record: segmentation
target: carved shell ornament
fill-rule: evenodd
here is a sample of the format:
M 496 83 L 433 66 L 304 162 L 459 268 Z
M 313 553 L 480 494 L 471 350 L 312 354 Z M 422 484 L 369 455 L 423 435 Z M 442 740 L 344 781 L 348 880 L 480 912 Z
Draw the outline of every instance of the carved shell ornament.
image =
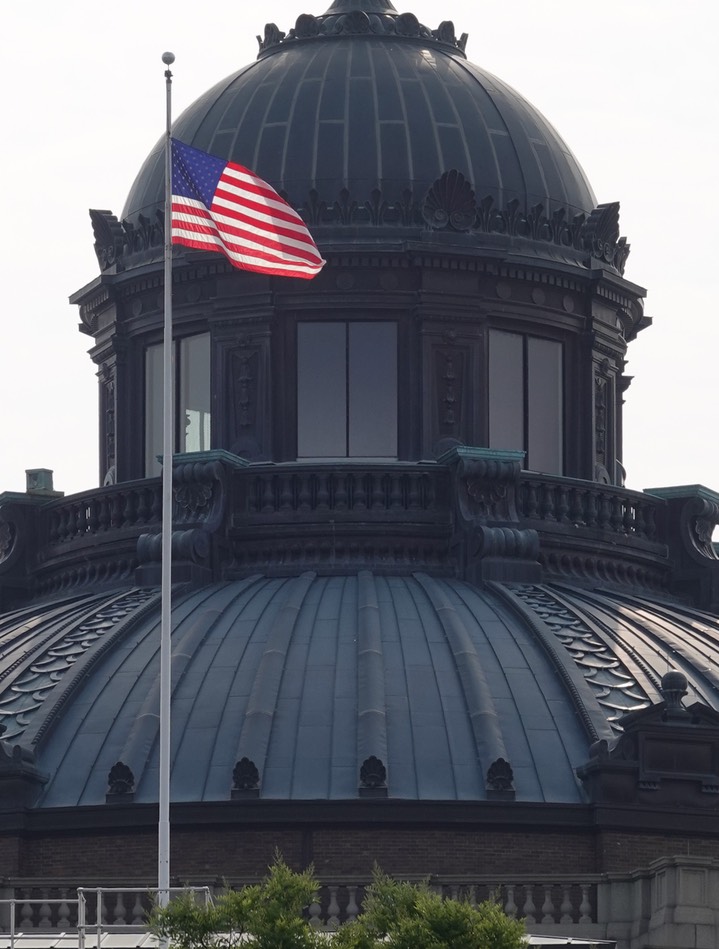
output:
M 428 225 L 435 229 L 451 228 L 458 231 L 468 231 L 474 225 L 477 209 L 474 190 L 463 174 L 453 169 L 436 180 L 426 194 L 422 210 L 423 218 Z

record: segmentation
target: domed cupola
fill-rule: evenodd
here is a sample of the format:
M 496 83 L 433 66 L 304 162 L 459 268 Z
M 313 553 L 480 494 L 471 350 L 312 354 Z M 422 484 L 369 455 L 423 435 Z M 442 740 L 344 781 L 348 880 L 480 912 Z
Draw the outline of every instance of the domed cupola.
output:
M 412 461 L 436 459 L 455 444 L 521 452 L 524 467 L 549 474 L 621 483 L 621 413 L 626 345 L 643 324 L 642 291 L 622 277 L 629 246 L 619 235 L 618 204 L 598 204 L 578 162 L 549 122 L 519 94 L 469 60 L 450 20 L 431 29 L 384 0 L 336 0 L 323 15 L 301 14 L 289 30 L 266 25 L 257 59 L 198 98 L 174 123 L 173 135 L 187 144 L 251 168 L 283 194 L 305 220 L 328 263 L 316 280 L 301 281 L 237 272 L 215 254 L 175 248 L 173 293 L 177 376 L 177 445 L 180 452 L 222 448 L 251 462 Z M 84 330 L 95 338 L 101 388 L 101 478 L 113 481 L 157 474 L 160 449 L 159 359 L 162 324 L 163 146 L 159 141 L 140 170 L 119 220 L 108 211 L 91 211 L 102 277 L 76 294 Z

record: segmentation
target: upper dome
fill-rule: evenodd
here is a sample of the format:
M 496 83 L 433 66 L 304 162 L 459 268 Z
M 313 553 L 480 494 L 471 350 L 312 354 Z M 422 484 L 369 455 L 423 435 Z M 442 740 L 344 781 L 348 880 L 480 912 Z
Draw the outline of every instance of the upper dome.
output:
M 495 207 L 504 209 L 516 199 L 522 212 L 541 204 L 547 215 L 564 208 L 570 219 L 574 213 L 591 211 L 597 203 L 584 173 L 566 144 L 542 115 L 507 84 L 467 61 L 463 51 L 466 37 L 456 40 L 453 23 L 444 22 L 434 31 L 422 26 L 412 14 L 400 14 L 385 0 L 338 0 L 320 17 L 302 14 L 287 36 L 273 24 L 267 25 L 257 60 L 210 89 L 183 113 L 174 126 L 174 135 L 190 145 L 250 167 L 286 195 L 296 208 L 373 203 L 390 207 L 422 198 L 444 172 L 457 171 L 469 181 L 478 201 L 491 196 Z M 163 201 L 163 138 L 149 155 L 132 187 L 122 214 L 125 219 L 148 213 Z M 315 215 L 311 223 L 325 223 Z

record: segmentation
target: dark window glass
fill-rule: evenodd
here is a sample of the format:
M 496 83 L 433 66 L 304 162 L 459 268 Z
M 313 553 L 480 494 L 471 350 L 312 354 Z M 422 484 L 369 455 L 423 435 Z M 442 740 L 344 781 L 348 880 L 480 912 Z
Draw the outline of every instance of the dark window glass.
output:
M 562 343 L 555 341 L 492 330 L 489 334 L 489 443 L 491 448 L 524 450 L 526 454 L 525 464 L 528 469 L 561 475 L 563 469 L 563 372 Z
M 397 329 L 395 323 L 345 322 L 322 323 L 314 322 L 298 324 L 298 421 L 297 426 L 298 458 L 341 457 L 397 457 Z
M 175 341 L 175 452 L 205 451 L 211 447 L 210 438 L 211 419 L 210 412 L 210 334 L 202 334 Z M 147 347 L 145 358 L 146 396 L 145 427 L 145 472 L 148 477 L 158 475 L 162 469 L 157 459 L 162 453 L 163 371 L 162 367 L 163 345 L 159 344 Z
M 562 349 L 561 344 L 555 341 L 535 338 L 527 338 L 527 351 L 528 455 L 532 469 L 544 472 L 561 474 L 563 469 L 563 418 Z
M 491 448 L 507 450 L 524 449 L 524 371 L 523 338 L 519 335 L 491 330 L 489 338 L 489 435 Z
M 298 457 L 340 457 L 346 454 L 346 411 L 347 391 L 346 328 L 344 323 L 301 323 L 298 327 Z

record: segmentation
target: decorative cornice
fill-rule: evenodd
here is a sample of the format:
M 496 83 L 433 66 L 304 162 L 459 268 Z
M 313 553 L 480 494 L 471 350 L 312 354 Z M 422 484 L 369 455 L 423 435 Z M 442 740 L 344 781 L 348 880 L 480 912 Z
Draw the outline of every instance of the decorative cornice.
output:
M 601 204 L 588 214 L 563 207 L 546 208 L 542 203 L 524 205 L 514 197 L 501 206 L 491 194 L 477 200 L 472 182 L 454 168 L 444 173 L 420 196 L 407 187 L 399 200 L 390 201 L 375 187 L 366 199 L 342 188 L 335 198 L 312 189 L 299 207 L 286 192 L 280 192 L 285 200 L 294 205 L 326 252 L 331 250 L 333 241 L 345 242 L 345 229 L 363 229 L 362 238 L 417 239 L 444 242 L 448 239 L 468 250 L 475 250 L 484 236 L 531 242 L 538 248 L 544 246 L 588 269 L 598 264 L 623 274 L 630 246 L 618 233 L 619 203 Z M 95 240 L 95 250 L 101 270 L 119 273 L 129 266 L 146 261 L 161 251 L 164 239 L 161 215 L 149 219 L 143 215 L 120 222 L 108 211 L 91 211 Z M 616 297 L 616 302 L 624 307 L 631 304 L 627 297 Z
M 286 34 L 273 23 L 266 23 L 262 36 L 257 36 L 259 47 L 258 58 L 300 41 L 326 41 L 334 37 L 349 36 L 375 36 L 421 42 L 442 48 L 464 57 L 468 34 L 463 34 L 458 38 L 452 21 L 442 21 L 435 30 L 421 24 L 413 13 L 398 13 L 391 4 L 369 0 L 353 0 L 349 2 L 334 3 L 326 13 L 319 16 L 300 14 L 293 27 Z

